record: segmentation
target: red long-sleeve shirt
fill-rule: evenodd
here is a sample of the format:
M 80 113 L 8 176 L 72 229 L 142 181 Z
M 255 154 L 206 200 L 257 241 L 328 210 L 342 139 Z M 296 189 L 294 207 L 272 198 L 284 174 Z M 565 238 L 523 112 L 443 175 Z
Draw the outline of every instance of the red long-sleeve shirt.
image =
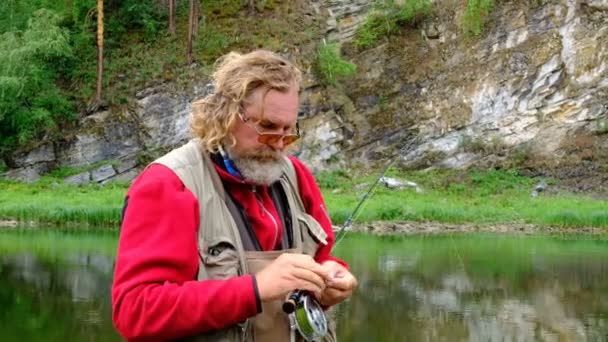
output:
M 163 165 L 155 164 L 146 169 L 133 183 L 127 194 L 127 203 L 120 234 L 112 292 L 113 321 L 121 335 L 131 341 L 165 341 L 223 328 L 245 320 L 261 311 L 253 275 L 245 275 L 225 280 L 196 281 L 199 256 L 196 236 L 199 223 L 199 208 L 197 200 L 172 171 Z M 216 166 L 221 178 L 225 181 L 226 188 L 244 208 L 263 250 L 272 250 L 281 237 L 277 236 L 273 221 L 268 215 L 274 216 L 274 222 L 282 225 L 266 186 L 257 186 L 254 193 L 251 184 L 244 183 Z M 315 257 L 316 261 L 338 260 L 329 255 L 334 242 L 334 236 L 321 193 L 310 171 L 297 159 L 291 158 L 295 168 L 300 192 L 306 211 L 320 223 L 328 235 L 328 245 L 320 247 Z

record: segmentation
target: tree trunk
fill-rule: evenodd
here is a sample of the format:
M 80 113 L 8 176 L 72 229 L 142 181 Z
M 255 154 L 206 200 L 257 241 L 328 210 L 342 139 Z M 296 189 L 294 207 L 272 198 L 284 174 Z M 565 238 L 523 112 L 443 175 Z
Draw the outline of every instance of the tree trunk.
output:
M 248 0 L 248 5 L 249 15 L 255 15 L 256 11 L 255 2 L 255 0 Z
M 194 9 L 194 13 L 193 32 L 193 37 L 196 38 L 198 33 L 199 24 L 200 18 L 200 9 L 201 3 L 200 5 L 200 0 L 195 0 Z
M 104 32 L 103 13 L 103 0 L 97 0 L 97 44 L 98 48 L 97 69 L 97 80 L 96 95 L 95 100 L 96 104 L 101 104 L 102 92 L 103 66 L 103 36 Z
M 193 63 L 192 54 L 192 49 L 194 32 L 194 28 L 196 7 L 196 2 L 199 0 L 189 0 L 189 20 L 188 25 L 187 48 L 187 64 L 189 65 Z
M 175 0 L 168 0 L 168 11 L 169 9 L 168 28 L 169 32 L 171 35 L 175 35 Z

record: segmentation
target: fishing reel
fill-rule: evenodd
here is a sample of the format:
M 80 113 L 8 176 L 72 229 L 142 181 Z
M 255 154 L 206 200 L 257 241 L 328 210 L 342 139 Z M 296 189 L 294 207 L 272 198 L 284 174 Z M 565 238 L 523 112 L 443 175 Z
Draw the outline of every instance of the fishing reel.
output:
M 316 299 L 306 291 L 297 290 L 290 293 L 287 299 L 283 304 L 282 310 L 289 315 L 291 328 L 297 330 L 306 341 L 315 341 L 325 336 L 328 331 L 328 325 L 325 313 Z

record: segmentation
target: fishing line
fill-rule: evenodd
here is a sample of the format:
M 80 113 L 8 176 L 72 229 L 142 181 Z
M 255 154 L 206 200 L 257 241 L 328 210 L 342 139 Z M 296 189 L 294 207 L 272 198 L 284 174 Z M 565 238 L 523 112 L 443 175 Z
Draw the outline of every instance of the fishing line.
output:
M 340 229 L 336 234 L 335 242 L 332 248 L 332 252 L 338 244 L 339 244 L 346 234 L 352 225 L 356 218 L 360 215 L 360 211 L 364 208 L 364 205 L 366 205 L 367 199 L 371 197 L 380 182 L 385 175 L 392 166 L 402 154 L 408 147 L 412 146 L 414 141 L 413 140 L 408 144 L 407 144 L 400 149 L 389 161 L 380 174 L 375 180 L 368 190 L 364 195 L 357 205 L 353 211 L 349 216 Z
M 291 335 L 292 341 L 294 337 L 296 330 L 304 340 L 309 341 L 317 340 L 327 334 L 328 330 L 328 323 L 323 309 L 318 302 L 306 291 L 295 290 L 291 292 L 282 306 L 282 310 L 288 315 L 290 323 Z M 336 246 L 344 237 L 352 224 L 366 204 L 367 200 L 373 193 L 382 179 L 406 147 L 411 146 L 413 142 L 402 147 L 397 154 L 391 158 L 380 174 L 362 198 L 336 235 L 336 241 L 332 247 L 332 251 Z

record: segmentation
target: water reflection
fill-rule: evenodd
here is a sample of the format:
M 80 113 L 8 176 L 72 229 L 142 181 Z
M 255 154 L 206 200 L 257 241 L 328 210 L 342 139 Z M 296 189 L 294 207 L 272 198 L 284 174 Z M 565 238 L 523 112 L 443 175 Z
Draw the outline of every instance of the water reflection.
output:
M 0 305 L 2 309 L 0 315 L 0 340 L 5 341 L 121 341 L 111 325 L 109 294 L 113 263 L 113 256 L 92 254 L 46 255 L 42 256 L 32 252 L 23 251 L 18 253 L 2 254 L 0 260 Z
M 350 301 L 337 308 L 340 341 L 608 341 L 608 242 L 595 240 L 482 236 L 385 239 L 353 235 L 342 242 L 336 252 L 349 261 L 360 282 L 360 288 Z M 120 341 L 110 322 L 110 287 L 113 265 L 113 252 L 117 236 L 79 235 L 57 235 L 50 238 L 35 234 L 17 235 L 0 231 L 0 341 Z
M 351 268 L 360 277 L 360 288 L 356 296 L 339 310 L 340 320 L 339 332 L 343 340 L 356 341 L 607 341 L 608 335 L 608 243 L 595 241 L 492 237 L 453 237 L 394 239 L 378 244 L 356 237 L 340 247 L 342 255 L 351 261 Z

